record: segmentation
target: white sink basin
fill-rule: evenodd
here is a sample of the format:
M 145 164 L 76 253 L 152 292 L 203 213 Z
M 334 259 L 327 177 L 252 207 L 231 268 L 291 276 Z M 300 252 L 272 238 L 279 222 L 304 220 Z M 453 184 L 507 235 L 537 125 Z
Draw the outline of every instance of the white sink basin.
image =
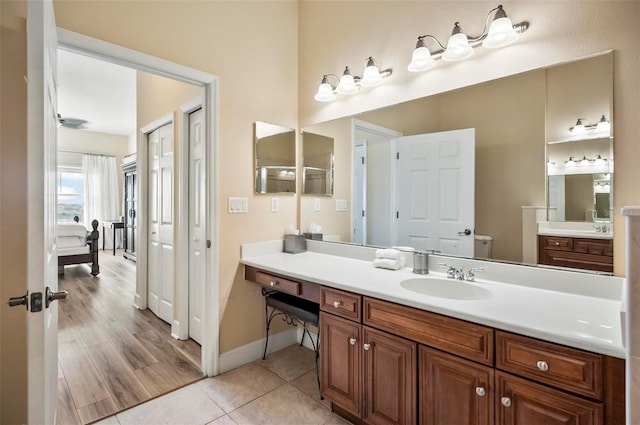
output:
M 465 281 L 461 281 L 450 279 L 426 278 L 413 278 L 401 281 L 400 286 L 410 291 L 430 296 L 444 298 L 460 300 L 475 300 L 487 298 L 491 296 L 491 291 L 471 283 Z

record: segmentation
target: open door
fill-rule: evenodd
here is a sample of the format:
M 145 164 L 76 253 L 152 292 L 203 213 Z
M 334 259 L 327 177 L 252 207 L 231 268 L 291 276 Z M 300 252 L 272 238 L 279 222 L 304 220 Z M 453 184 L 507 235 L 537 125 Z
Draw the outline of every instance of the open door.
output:
M 419 250 L 436 250 L 448 255 L 474 257 L 474 215 L 475 149 L 475 128 L 450 131 L 401 137 L 394 140 L 396 146 L 394 207 L 395 219 L 393 245 L 402 246 L 410 246 Z
M 27 76 L 28 80 L 27 145 L 27 185 L 28 265 L 27 285 L 29 294 L 29 307 L 27 323 L 28 347 L 28 424 L 55 424 L 57 396 L 57 352 L 58 302 L 49 302 L 67 295 L 58 293 L 56 231 L 56 172 L 57 88 L 56 73 L 57 47 L 56 28 L 52 0 L 28 1 L 27 30 Z M 42 294 L 39 304 L 36 294 Z

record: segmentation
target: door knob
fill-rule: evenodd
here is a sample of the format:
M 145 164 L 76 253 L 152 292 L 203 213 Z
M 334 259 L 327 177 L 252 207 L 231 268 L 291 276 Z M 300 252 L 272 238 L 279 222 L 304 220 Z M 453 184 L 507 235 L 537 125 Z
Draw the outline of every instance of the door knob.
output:
M 29 302 L 28 291 L 24 296 L 16 297 L 10 297 L 7 303 L 10 307 L 16 307 L 14 306 L 24 305 L 28 310 L 28 300 Z
M 48 308 L 51 303 L 52 302 L 58 300 L 64 300 L 69 294 L 68 290 L 64 290 L 57 292 L 52 292 L 48 286 L 45 291 L 46 295 L 45 307 Z
M 467 236 L 471 234 L 471 230 L 468 228 L 461 232 L 458 232 L 458 235 L 463 236 Z

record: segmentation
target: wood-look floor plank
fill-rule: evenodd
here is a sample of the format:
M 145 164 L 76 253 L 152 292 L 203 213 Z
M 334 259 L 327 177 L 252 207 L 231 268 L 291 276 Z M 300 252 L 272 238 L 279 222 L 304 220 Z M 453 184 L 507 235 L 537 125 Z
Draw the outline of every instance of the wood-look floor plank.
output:
M 135 335 L 145 347 L 150 352 L 163 363 L 167 365 L 179 380 L 181 384 L 185 384 L 193 382 L 203 377 L 203 375 L 199 367 L 197 366 L 168 342 L 167 338 L 163 338 L 153 331 L 149 331 Z
M 56 419 L 56 425 L 80 425 L 80 419 L 78 415 L 70 393 L 64 378 L 58 378 L 58 401 Z
M 78 410 L 78 415 L 82 424 L 86 424 L 97 420 L 107 416 L 112 415 L 121 410 L 112 398 L 109 398 L 84 407 Z
M 102 376 L 108 389 L 117 405 L 123 409 L 151 398 L 151 394 L 147 390 L 137 378 L 133 371 L 118 353 L 111 343 L 105 343 L 87 348 L 89 356 Z
M 158 360 L 129 332 L 121 325 L 116 322 L 112 322 L 108 324 L 107 335 L 109 340 L 117 349 L 124 359 L 133 370 L 137 370 L 153 364 L 158 363 Z
M 112 256 L 110 251 L 100 251 L 100 273 L 96 278 L 90 275 L 88 267 L 65 267 L 65 274 L 59 278 L 60 288 L 69 290 L 71 294 L 65 301 L 60 303 L 59 374 L 67 379 L 67 386 L 81 422 L 90 422 L 120 411 L 125 405 L 130 406 L 175 389 L 201 378 L 199 345 L 193 341 L 176 341 L 171 336 L 171 327 L 148 310 L 139 310 L 133 306 L 136 289 L 136 263 L 122 258 L 122 250 L 117 250 L 117 256 Z
M 60 364 L 63 370 L 64 375 L 76 408 L 84 407 L 110 397 L 104 382 L 91 361 L 81 342 L 75 340 L 60 342 L 58 351 Z
M 155 396 L 169 392 L 181 386 L 181 384 L 177 377 L 163 364 L 160 363 L 151 365 L 135 371 L 136 376 L 146 388 L 152 396 Z

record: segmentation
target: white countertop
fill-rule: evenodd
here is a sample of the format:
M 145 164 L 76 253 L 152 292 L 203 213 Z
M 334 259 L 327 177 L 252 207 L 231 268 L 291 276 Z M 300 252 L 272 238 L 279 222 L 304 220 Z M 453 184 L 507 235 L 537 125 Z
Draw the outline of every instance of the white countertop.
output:
M 613 239 L 613 232 L 604 232 L 588 231 L 568 229 L 563 229 L 545 228 L 543 229 L 539 229 L 538 234 L 546 236 L 558 236 L 578 238 L 600 239 L 604 239 L 609 240 Z
M 609 222 L 561 222 L 543 221 L 538 223 L 538 234 L 548 236 L 559 236 L 579 238 L 606 239 L 613 239 L 613 224 Z M 596 226 L 603 226 L 608 230 L 605 232 L 600 232 L 596 231 Z
M 619 298 L 597 294 L 581 295 L 574 290 L 566 291 L 549 290 L 549 278 L 555 271 L 549 270 L 536 271 L 535 267 L 504 265 L 484 261 L 490 267 L 498 268 L 502 267 L 519 268 L 526 274 L 544 273 L 544 279 L 547 289 L 535 288 L 531 284 L 503 283 L 483 279 L 482 275 L 477 275 L 475 283 L 467 283 L 490 291 L 490 296 L 482 299 L 464 300 L 451 299 L 425 295 L 403 288 L 400 284 L 403 280 L 417 278 L 447 278 L 444 274 L 431 271 L 429 275 L 422 276 L 411 273 L 411 268 L 394 271 L 374 268 L 370 261 L 314 252 L 291 254 L 257 250 L 251 255 L 243 255 L 241 263 L 268 271 L 405 305 L 569 346 L 625 359 L 625 349 L 622 342 L 621 303 Z M 622 279 L 574 273 L 578 286 L 581 280 L 590 281 L 597 279 L 619 283 Z M 567 272 L 558 271 L 559 281 L 566 280 Z

